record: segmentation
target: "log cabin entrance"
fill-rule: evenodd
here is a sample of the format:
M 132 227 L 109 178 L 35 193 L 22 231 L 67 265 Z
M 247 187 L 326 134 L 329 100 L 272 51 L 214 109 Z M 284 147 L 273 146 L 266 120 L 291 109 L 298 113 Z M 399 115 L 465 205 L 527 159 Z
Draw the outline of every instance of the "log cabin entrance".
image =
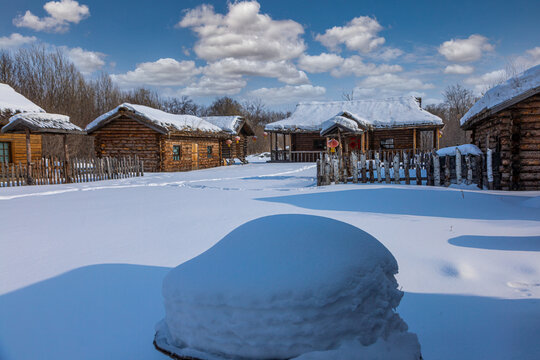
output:
M 198 169 L 198 145 L 197 143 L 193 143 L 192 146 L 192 169 Z

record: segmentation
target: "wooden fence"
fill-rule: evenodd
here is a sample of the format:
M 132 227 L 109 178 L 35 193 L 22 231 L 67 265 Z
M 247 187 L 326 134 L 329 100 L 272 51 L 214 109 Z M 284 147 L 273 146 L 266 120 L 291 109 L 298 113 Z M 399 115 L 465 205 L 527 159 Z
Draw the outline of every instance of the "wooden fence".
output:
M 490 189 L 497 188 L 497 181 L 500 177 L 497 171 L 498 154 L 489 151 L 483 155 L 463 155 L 456 149 L 456 155 L 440 156 L 434 151 L 430 152 L 416 151 L 372 151 L 364 153 L 353 152 L 348 155 L 329 154 L 325 152 L 317 161 L 317 185 L 327 185 L 333 183 L 345 183 L 349 182 L 374 183 L 412 184 L 434 186 L 448 186 L 452 183 L 461 184 L 476 184 L 480 188 L 486 186 Z
M 27 164 L 0 164 L 0 187 L 6 187 L 28 185 L 43 185 L 86 182 L 143 176 L 144 170 L 144 162 L 137 157 L 111 158 L 111 157 L 83 159 L 73 158 L 66 162 L 53 157 L 48 157 L 32 162 L 30 171 L 29 173 Z

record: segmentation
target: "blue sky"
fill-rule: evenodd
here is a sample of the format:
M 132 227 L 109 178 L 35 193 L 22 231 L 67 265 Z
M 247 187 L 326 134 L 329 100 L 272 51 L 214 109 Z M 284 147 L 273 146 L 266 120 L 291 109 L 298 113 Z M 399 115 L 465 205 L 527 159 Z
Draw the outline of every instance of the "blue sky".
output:
M 102 70 L 110 73 L 117 84 L 125 89 L 142 86 L 155 89 L 164 96 L 189 96 L 198 102 L 207 103 L 218 96 L 229 95 L 241 100 L 260 99 L 270 108 L 291 109 L 297 101 L 322 100 L 340 100 L 343 93 L 354 93 L 354 98 L 387 97 L 413 94 L 422 96 L 427 103 L 440 101 L 445 86 L 459 83 L 479 93 L 508 76 L 510 68 L 521 70 L 540 63 L 540 1 L 496 1 L 407 2 L 401 1 L 278 1 L 238 2 L 214 1 L 142 1 L 62 0 L 56 1 L 20 0 L 3 2 L 0 6 L 0 49 L 14 50 L 18 47 L 39 43 L 62 48 L 89 79 Z

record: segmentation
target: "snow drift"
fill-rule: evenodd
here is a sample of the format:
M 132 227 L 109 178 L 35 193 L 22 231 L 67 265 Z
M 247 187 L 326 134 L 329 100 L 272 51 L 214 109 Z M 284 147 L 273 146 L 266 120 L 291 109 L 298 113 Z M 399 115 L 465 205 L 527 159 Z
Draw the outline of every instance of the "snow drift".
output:
M 420 348 L 416 336 L 407 332 L 407 326 L 395 311 L 403 295 L 394 276 L 398 271 L 397 262 L 388 250 L 371 235 L 351 225 L 335 220 L 322 217 L 305 215 L 275 215 L 254 220 L 244 224 L 230 233 L 208 251 L 170 271 L 162 283 L 166 316 L 157 326 L 156 343 L 160 348 L 179 355 L 210 359 L 288 359 L 303 355 L 303 359 L 328 350 L 333 357 L 343 349 L 349 354 L 352 344 L 361 350 L 375 343 L 388 342 L 387 346 L 377 347 L 399 352 L 402 359 L 417 359 L 420 355 Z

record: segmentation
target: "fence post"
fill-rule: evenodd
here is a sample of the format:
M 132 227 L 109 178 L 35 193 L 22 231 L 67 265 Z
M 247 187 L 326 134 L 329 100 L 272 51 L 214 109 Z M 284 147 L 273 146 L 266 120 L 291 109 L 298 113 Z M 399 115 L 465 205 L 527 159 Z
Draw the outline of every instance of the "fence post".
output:
M 456 182 L 459 186 L 462 182 L 462 155 L 459 149 L 456 147 L 455 161 L 456 165 Z
M 382 179 L 381 169 L 380 158 L 379 152 L 376 152 L 375 155 L 375 162 L 377 174 L 377 182 L 380 183 L 381 183 Z
M 384 168 L 385 182 L 386 184 L 390 184 L 390 171 L 389 166 L 388 155 L 385 151 L 384 154 Z
M 405 176 L 405 183 L 408 185 L 410 185 L 410 181 L 409 164 L 409 156 L 407 151 L 404 151 L 403 154 L 403 165 Z
M 399 153 L 397 153 L 394 155 L 393 162 L 394 176 L 394 180 L 395 184 L 400 184 L 400 160 Z
M 467 177 L 466 184 L 468 185 L 472 184 L 473 180 L 473 175 L 471 163 L 471 159 L 470 154 L 467 154 L 465 158 L 467 170 Z
M 487 176 L 488 188 L 489 190 L 493 190 L 493 168 L 492 163 L 493 165 L 492 158 L 492 151 L 489 147 L 487 150 L 486 170 Z
M 439 157 L 435 150 L 434 149 L 432 153 L 433 165 L 433 170 L 434 184 L 435 186 L 439 186 L 441 185 L 440 172 L 440 162 Z
M 365 153 L 361 153 L 360 156 L 360 164 L 362 180 L 362 183 L 366 183 L 366 155 Z
M 446 187 L 450 186 L 451 182 L 450 162 L 450 157 L 451 156 L 447 155 L 445 157 L 445 185 Z
M 351 156 L 351 163 L 352 175 L 352 179 L 353 183 L 358 183 L 358 157 L 356 152 L 354 151 L 352 151 Z

